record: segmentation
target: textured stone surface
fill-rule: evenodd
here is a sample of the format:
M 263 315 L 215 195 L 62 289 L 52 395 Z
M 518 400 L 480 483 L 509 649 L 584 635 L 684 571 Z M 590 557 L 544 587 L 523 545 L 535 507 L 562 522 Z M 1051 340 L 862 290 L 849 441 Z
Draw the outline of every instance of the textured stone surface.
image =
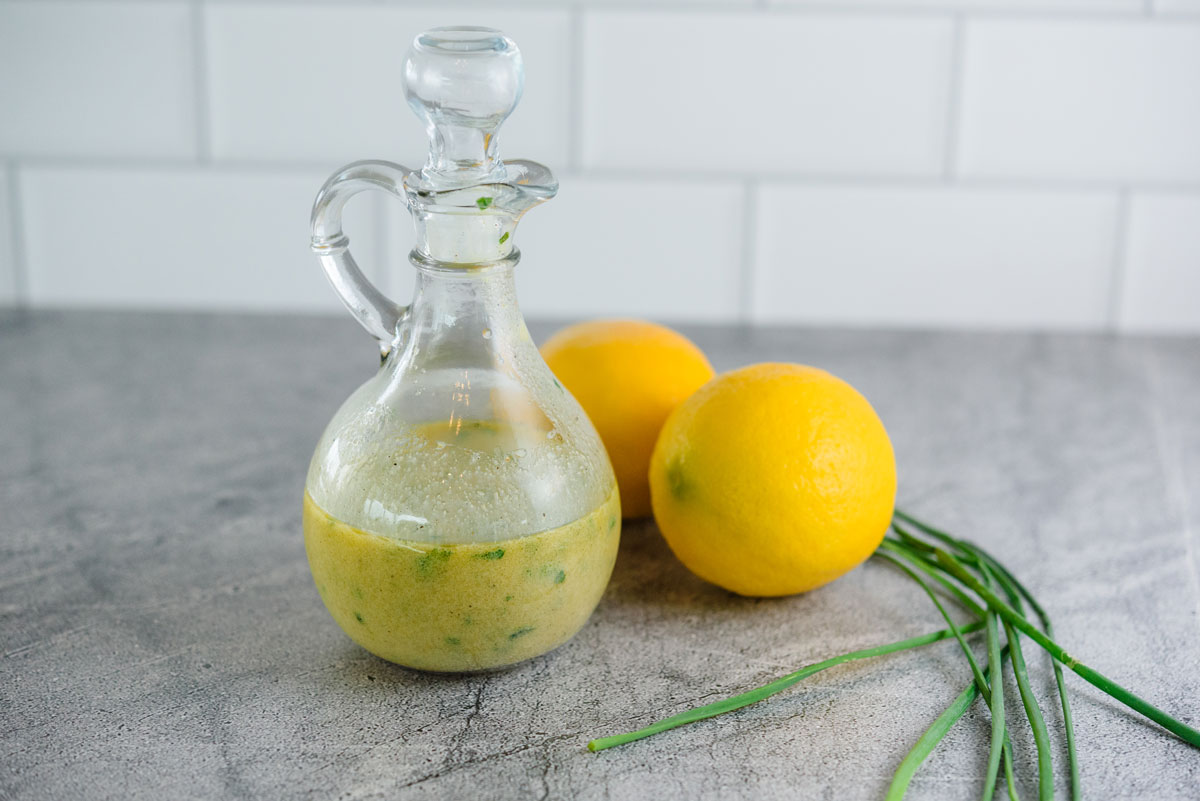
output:
M 373 658 L 340 634 L 311 585 L 299 530 L 300 491 L 311 448 L 336 406 L 375 367 L 372 346 L 350 320 L 79 313 L 0 316 L 0 799 L 280 798 L 879 799 L 905 751 L 968 679 L 952 643 L 828 671 L 765 703 L 599 755 L 584 750 L 588 736 L 615 733 L 752 686 L 822 657 L 941 627 L 925 597 L 891 569 L 873 561 L 825 589 L 783 600 L 743 600 L 704 584 L 680 568 L 649 523 L 628 525 L 613 583 L 591 623 L 563 649 L 501 674 L 450 678 L 409 672 Z M 1200 341 L 1059 335 L 894 333 L 708 328 L 688 330 L 721 368 L 770 359 L 816 363 L 850 380 L 872 400 L 892 433 L 901 469 L 901 500 L 916 511 L 988 546 L 1009 563 L 1055 615 L 1061 641 L 1088 662 L 1194 725 L 1200 725 L 1200 411 Z M 1200 755 L 1071 676 L 1086 798 L 1193 799 L 1200 794 Z M 987 714 L 977 706 L 917 775 L 910 798 L 957 799 L 975 796 L 986 760 Z M 1061 733 L 1047 661 L 1034 654 L 1031 662 L 1054 735 Z M 1032 738 L 1015 731 L 1020 773 L 1033 775 Z

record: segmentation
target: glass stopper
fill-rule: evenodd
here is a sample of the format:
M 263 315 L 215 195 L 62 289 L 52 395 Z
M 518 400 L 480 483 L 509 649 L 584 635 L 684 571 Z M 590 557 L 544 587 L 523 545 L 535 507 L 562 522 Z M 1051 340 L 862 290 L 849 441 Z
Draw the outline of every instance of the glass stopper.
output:
M 430 142 L 429 158 L 422 172 L 425 184 L 434 189 L 450 189 L 494 179 L 503 180 L 505 169 L 498 156 L 497 130 L 518 103 L 523 91 L 524 75 L 522 56 L 515 42 L 500 31 L 481 27 L 447 27 L 431 29 L 416 37 L 404 64 L 404 88 L 408 104 L 425 123 Z

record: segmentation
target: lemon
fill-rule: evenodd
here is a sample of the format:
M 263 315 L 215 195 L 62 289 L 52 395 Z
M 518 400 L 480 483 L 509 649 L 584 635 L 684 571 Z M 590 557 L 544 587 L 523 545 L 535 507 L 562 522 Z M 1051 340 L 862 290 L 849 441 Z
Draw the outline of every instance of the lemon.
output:
M 595 426 L 607 450 L 615 472 L 624 516 L 633 518 L 651 514 L 648 476 L 650 458 L 658 433 L 669 413 L 715 374 L 701 350 L 681 334 L 663 326 L 636 320 L 599 320 L 572 325 L 556 333 L 542 346 L 541 354 L 560 381 L 579 402 Z
M 650 478 L 654 514 L 660 530 L 677 557 L 696 575 L 733 592 L 750 596 L 780 596 L 806 591 L 830 582 L 865 560 L 881 542 L 891 519 L 897 489 L 894 452 L 884 426 L 868 401 L 846 382 L 822 370 L 795 364 L 768 363 L 748 366 L 718 376 L 677 407 L 664 424 L 651 459 Z

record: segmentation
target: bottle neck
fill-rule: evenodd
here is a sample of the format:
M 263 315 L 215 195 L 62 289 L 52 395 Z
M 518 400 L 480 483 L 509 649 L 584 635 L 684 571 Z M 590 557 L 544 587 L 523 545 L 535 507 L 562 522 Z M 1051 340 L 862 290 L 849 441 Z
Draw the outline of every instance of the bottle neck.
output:
M 423 207 L 420 202 L 411 202 L 416 238 L 415 261 L 419 258 L 429 263 L 464 264 L 481 265 L 507 259 L 514 261 L 520 257 L 511 239 L 518 219 L 511 214 L 498 212 L 484 212 L 495 200 L 495 189 L 472 187 L 456 193 L 472 205 L 467 213 L 448 213 Z
M 407 319 L 401 327 L 397 351 L 398 365 L 408 369 L 439 369 L 447 365 L 504 370 L 513 364 L 514 350 L 530 339 L 516 301 L 514 274 L 515 259 L 467 269 L 440 267 L 413 257 L 417 270 L 416 286 Z

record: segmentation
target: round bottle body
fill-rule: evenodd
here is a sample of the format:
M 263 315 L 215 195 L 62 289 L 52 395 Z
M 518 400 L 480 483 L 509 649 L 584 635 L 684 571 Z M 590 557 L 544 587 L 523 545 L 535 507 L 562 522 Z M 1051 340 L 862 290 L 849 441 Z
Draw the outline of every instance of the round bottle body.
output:
M 310 464 L 303 511 L 306 550 L 317 587 L 329 611 L 351 639 L 386 660 L 421 670 L 464 672 L 503 667 L 549 651 L 572 637 L 583 626 L 604 593 L 618 550 L 621 516 L 615 480 L 601 442 L 585 413 L 543 364 L 521 321 L 501 336 L 489 328 L 445 328 L 436 347 L 403 347 L 342 405 L 323 435 Z M 428 346 L 439 340 L 435 325 L 421 339 Z

